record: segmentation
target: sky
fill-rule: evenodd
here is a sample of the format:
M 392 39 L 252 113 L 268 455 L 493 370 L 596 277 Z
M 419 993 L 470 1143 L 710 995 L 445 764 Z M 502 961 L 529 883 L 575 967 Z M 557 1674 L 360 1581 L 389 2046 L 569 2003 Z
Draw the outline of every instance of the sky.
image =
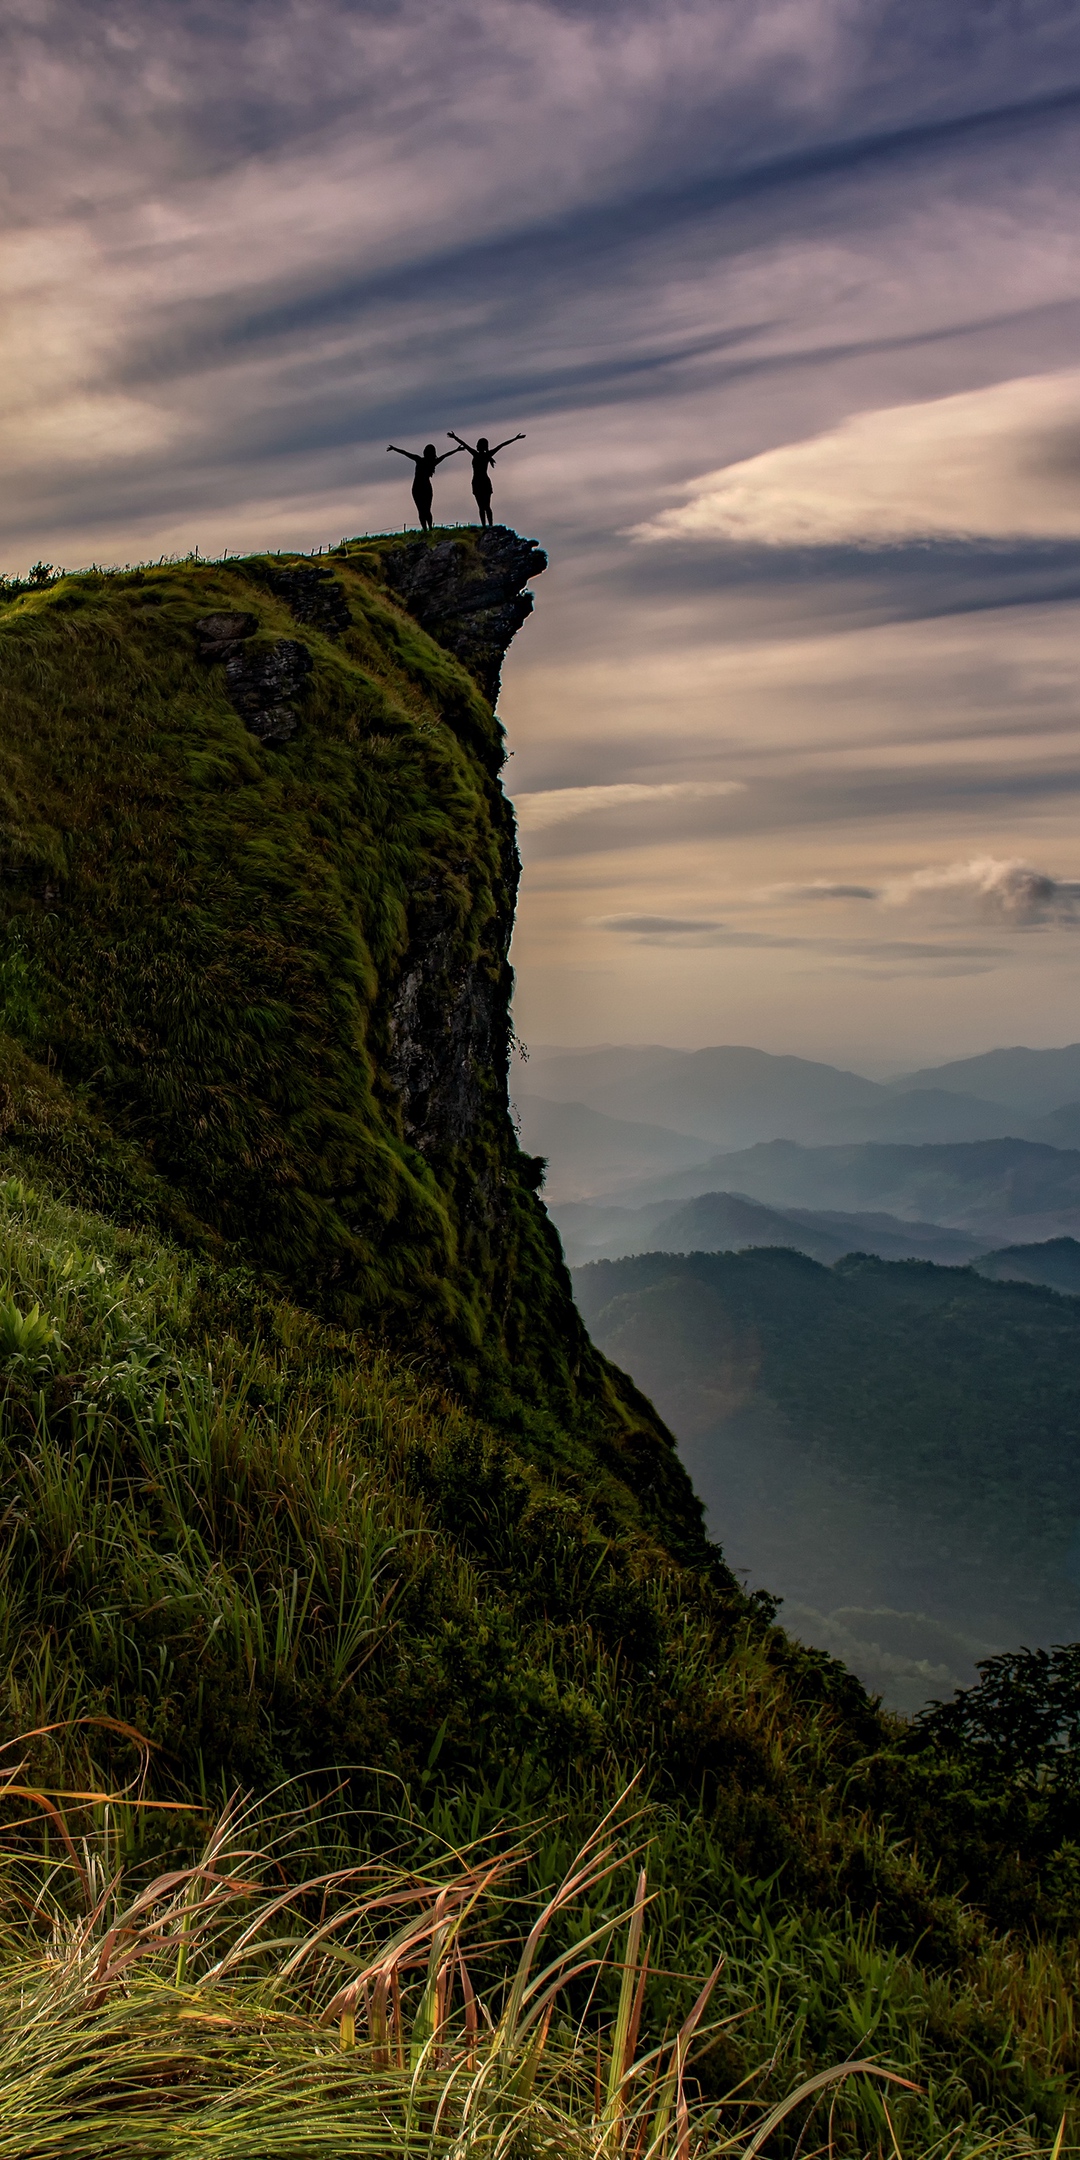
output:
M 535 614 L 508 658 L 501 703 L 526 866 L 515 954 L 518 1032 L 528 1043 L 745 1042 L 884 1072 L 1008 1043 L 1080 1038 L 1080 12 L 1065 0 L 406 0 L 7 0 L 0 23 L 0 570 L 318 545 L 411 520 L 407 469 L 385 444 L 526 433 L 495 467 L 495 513 L 548 548 Z M 465 459 L 437 475 L 436 518 L 472 520 Z

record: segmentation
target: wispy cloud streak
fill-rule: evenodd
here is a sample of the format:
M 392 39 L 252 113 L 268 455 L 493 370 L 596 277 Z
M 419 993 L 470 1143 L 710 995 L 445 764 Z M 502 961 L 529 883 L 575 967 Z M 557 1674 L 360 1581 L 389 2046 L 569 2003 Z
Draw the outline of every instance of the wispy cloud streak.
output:
M 1072 685 L 1080 572 L 1080 164 L 1080 18 L 1068 0 L 988 13 L 976 0 L 565 0 L 265 0 L 255 9 L 194 0 L 11 0 L 0 21 L 0 366 L 0 566 L 307 544 L 400 524 L 412 507 L 384 446 L 457 428 L 528 436 L 498 473 L 496 511 L 549 545 L 553 565 L 506 671 L 504 701 L 528 869 L 515 955 L 527 1034 L 634 1033 L 647 1009 L 657 1030 L 809 1040 L 816 1028 L 924 1026 L 930 976 L 983 962 L 826 951 L 801 923 L 882 930 L 885 906 L 996 944 L 1000 970 L 1069 945 L 1069 892 L 974 880 L 884 898 L 918 864 L 1067 862 L 1080 757 Z M 802 988 L 818 951 L 836 982 L 863 967 L 922 973 L 919 1005 Z M 715 896 L 787 885 L 804 891 L 754 929 Z M 436 513 L 451 522 L 473 516 L 465 465 L 440 475 Z M 705 927 L 616 934 L 595 928 L 597 914 Z M 905 626 L 877 658 L 860 639 L 865 624 Z M 590 983 L 578 1020 L 569 1012 L 576 975 Z M 629 542 L 630 527 L 662 532 L 668 545 Z

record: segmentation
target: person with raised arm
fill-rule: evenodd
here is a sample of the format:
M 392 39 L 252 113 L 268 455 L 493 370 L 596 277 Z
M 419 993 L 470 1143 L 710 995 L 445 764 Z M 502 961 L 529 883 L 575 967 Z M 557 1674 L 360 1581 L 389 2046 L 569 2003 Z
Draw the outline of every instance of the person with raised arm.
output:
M 428 443 L 421 454 L 410 453 L 394 445 L 387 445 L 388 454 L 392 451 L 409 458 L 415 467 L 411 492 L 422 529 L 428 531 L 433 529 L 432 505 L 433 501 L 432 478 L 437 466 L 457 451 L 438 454 L 434 443 Z
M 521 433 L 491 448 L 486 437 L 479 437 L 475 447 L 470 445 L 450 429 L 448 436 L 458 447 L 468 451 L 472 459 L 472 490 L 480 515 L 481 526 L 491 526 L 493 522 L 491 505 L 492 491 L 490 472 L 497 454 L 514 442 L 525 439 Z

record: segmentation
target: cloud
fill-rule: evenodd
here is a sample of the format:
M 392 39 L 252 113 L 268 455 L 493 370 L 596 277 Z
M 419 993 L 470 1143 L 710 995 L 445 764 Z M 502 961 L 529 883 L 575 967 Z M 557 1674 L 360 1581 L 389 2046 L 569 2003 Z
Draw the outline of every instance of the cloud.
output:
M 1024 927 L 1050 924 L 1073 925 L 1080 923 L 1080 880 L 1062 880 L 1020 859 L 1001 859 L 985 856 L 936 868 L 930 867 L 884 885 L 879 896 L 887 905 L 897 907 L 939 895 L 970 904 L 978 915 Z
M 635 539 L 650 541 L 698 539 L 774 547 L 884 546 L 920 540 L 1070 538 L 1080 537 L 1080 369 L 1006 381 L 958 395 L 855 413 L 827 432 L 769 450 L 690 482 L 689 500 L 632 529 Z
M 984 923 L 1021 930 L 1080 926 L 1080 880 L 1062 879 L 1023 860 L 986 856 L 921 869 L 873 884 L 822 881 L 769 885 L 746 897 L 753 903 L 795 907 L 822 901 L 856 901 L 891 910 L 909 908 L 944 919 L 941 926 Z M 775 928 L 756 929 L 730 924 L 715 915 L 634 914 L 629 912 L 592 918 L 591 926 L 637 942 L 669 946 L 790 949 L 872 962 L 988 962 L 1003 950 L 990 944 L 958 944 L 948 935 L 939 943 L 875 937 L 809 935 L 778 923 Z
M 515 797 L 515 807 L 519 824 L 525 830 L 540 830 L 597 812 L 636 808 L 654 804 L 688 802 L 742 792 L 746 784 L 739 781 L 691 781 L 649 784 L 628 782 L 524 792 Z
M 944 900 L 953 914 L 957 907 L 967 916 L 1024 928 L 1049 925 L 1070 926 L 1080 924 L 1080 880 L 1061 879 L 1021 859 L 982 856 L 938 866 L 929 866 L 876 885 L 815 880 L 808 884 L 778 883 L 761 889 L 751 897 L 766 904 L 789 903 L 798 905 L 819 900 L 851 900 L 877 902 L 893 909 Z
M 764 888 L 757 897 L 765 901 L 788 901 L 797 903 L 841 899 L 872 900 L 880 896 L 880 888 L 858 884 L 832 883 L 824 880 L 815 880 L 808 884 L 780 883 Z
M 731 926 L 715 918 L 620 914 L 592 919 L 590 927 L 605 930 L 638 943 L 671 947 L 790 950 L 839 959 L 878 963 L 947 965 L 963 972 L 987 966 L 996 954 L 988 945 L 889 939 L 809 937 L 783 931 L 756 931 Z
M 624 934 L 646 937 L 682 937 L 724 931 L 725 926 L 716 920 L 704 918 L 680 918 L 655 915 L 621 915 L 597 919 L 596 926 Z

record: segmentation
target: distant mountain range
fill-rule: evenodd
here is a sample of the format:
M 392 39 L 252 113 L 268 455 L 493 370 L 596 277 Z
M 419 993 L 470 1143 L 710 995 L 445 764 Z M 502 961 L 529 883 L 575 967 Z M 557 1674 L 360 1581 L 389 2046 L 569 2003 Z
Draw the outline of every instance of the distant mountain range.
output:
M 1027 1242 L 1080 1231 L 1080 1152 L 1010 1138 L 950 1145 L 905 1146 L 874 1143 L 811 1148 L 781 1139 L 717 1157 L 692 1177 L 710 1173 L 707 1187 L 740 1193 L 773 1207 L 827 1209 L 859 1213 L 881 1210 L 906 1220 L 944 1225 L 983 1238 L 986 1243 Z M 641 1198 L 695 1197 L 685 1190 L 689 1172 L 664 1180 L 664 1190 Z
M 974 1659 L 995 1647 L 1080 1637 L 1080 1300 L 1028 1285 L 937 1267 L 858 1258 L 828 1268 L 788 1250 L 679 1255 L 658 1253 L 586 1266 L 574 1274 L 578 1302 L 595 1341 L 650 1394 L 670 1424 L 730 1562 L 786 1599 L 780 1618 L 796 1632 L 840 1654 L 900 1709 L 972 1679 Z M 1080 1282 L 1080 1247 L 1070 1240 L 1057 1257 L 1071 1284 Z M 1023 1253 L 995 1256 L 1002 1266 L 1026 1264 Z
M 1003 1049 L 880 1083 L 823 1063 L 732 1046 L 687 1053 L 652 1047 L 535 1053 L 515 1086 L 525 1146 L 549 1159 L 545 1198 L 573 1266 L 579 1301 L 594 1338 L 652 1396 L 668 1420 L 732 1561 L 784 1597 L 783 1621 L 795 1634 L 834 1652 L 901 1710 L 970 1682 L 977 1659 L 1011 1643 L 1080 1637 L 1080 1044 L 1049 1051 Z
M 1070 1102 L 1075 1108 L 1080 1100 L 1080 1043 L 1037 1051 L 1023 1047 L 999 1049 L 939 1066 L 917 1070 L 889 1084 L 899 1092 L 927 1088 L 983 1097 L 1005 1106 L 1037 1116 Z
M 601 1258 L 619 1258 L 642 1252 L 736 1251 L 765 1246 L 788 1247 L 828 1264 L 855 1250 L 886 1258 L 926 1259 L 950 1266 L 981 1262 L 988 1241 L 935 1223 L 909 1222 L 889 1213 L 773 1208 L 738 1193 L 716 1192 L 701 1195 L 672 1210 L 666 1200 L 632 1210 L 593 1203 L 566 1203 L 553 1211 L 571 1267 Z
M 708 1144 L 660 1126 L 613 1118 L 581 1102 L 554 1103 L 540 1097 L 519 1097 L 522 1144 L 531 1152 L 549 1160 L 548 1196 L 578 1198 L 631 1186 L 642 1178 L 706 1163 L 713 1151 Z
M 568 1263 L 575 1268 L 598 1259 L 617 1259 L 648 1252 L 735 1252 L 764 1247 L 788 1248 L 828 1265 L 853 1252 L 884 1258 L 923 1260 L 946 1266 L 972 1266 L 988 1279 L 1026 1281 L 1080 1297 L 1080 1242 L 1068 1235 L 996 1249 L 981 1237 L 935 1223 L 904 1219 L 889 1213 L 770 1207 L 738 1193 L 722 1192 L 700 1195 L 671 1212 L 666 1201 L 632 1210 L 593 1203 L 564 1203 L 555 1213 Z
M 949 1146 L 888 1146 L 872 1143 L 843 1147 L 808 1147 L 781 1140 L 710 1158 L 706 1163 L 631 1187 L 636 1206 L 599 1201 L 547 1202 L 572 1263 L 648 1250 L 716 1250 L 768 1244 L 792 1246 L 826 1262 L 854 1249 L 889 1258 L 924 1258 L 948 1265 L 972 1262 L 996 1248 L 1080 1236 L 1080 1152 L 1009 1139 Z
M 898 1145 L 941 1145 L 1011 1138 L 1067 1149 L 1080 1148 L 1080 1044 L 1047 1051 L 1009 1049 L 912 1073 L 887 1085 L 820 1062 L 731 1045 L 691 1052 L 656 1047 L 536 1052 L 514 1078 L 524 1144 L 549 1158 L 548 1194 L 552 1201 L 633 1198 L 629 1187 L 677 1167 L 671 1140 L 678 1138 L 707 1154 L 740 1152 L 765 1141 L 788 1140 L 814 1146 L 876 1142 Z

